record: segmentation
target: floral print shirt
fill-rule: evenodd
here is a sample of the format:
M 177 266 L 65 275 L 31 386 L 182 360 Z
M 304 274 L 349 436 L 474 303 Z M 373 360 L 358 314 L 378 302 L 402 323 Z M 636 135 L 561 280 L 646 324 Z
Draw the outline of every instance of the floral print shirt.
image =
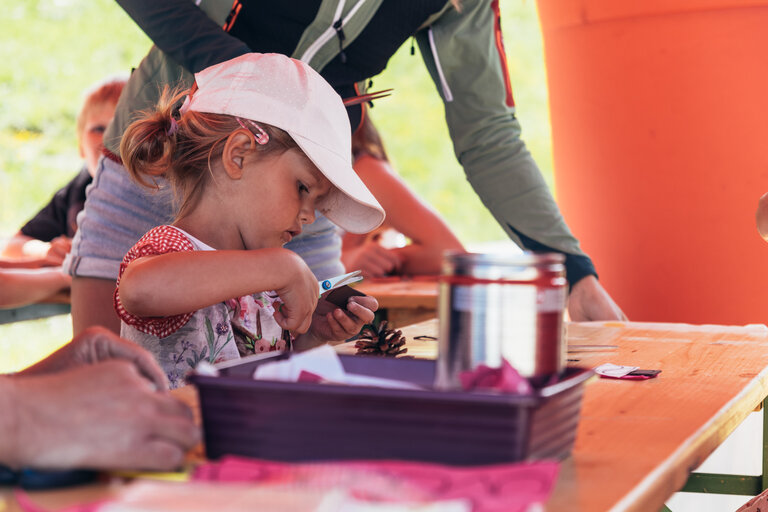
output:
M 126 311 L 122 305 L 117 287 L 114 296 L 115 308 L 121 319 L 121 336 L 142 346 L 152 353 L 167 375 L 172 389 L 184 385 L 184 376 L 202 360 L 214 363 L 255 353 L 286 349 L 286 344 L 281 327 L 275 322 L 273 315 L 280 302 L 275 292 L 263 292 L 232 299 L 189 313 L 167 317 L 137 317 Z M 117 284 L 128 265 L 139 257 L 179 252 L 213 249 L 185 232 L 172 226 L 159 226 L 149 231 L 126 255 L 121 265 Z

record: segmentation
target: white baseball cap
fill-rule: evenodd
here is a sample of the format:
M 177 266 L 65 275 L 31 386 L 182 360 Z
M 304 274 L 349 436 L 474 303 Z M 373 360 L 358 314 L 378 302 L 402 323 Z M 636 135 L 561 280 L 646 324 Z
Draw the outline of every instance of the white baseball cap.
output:
M 248 53 L 205 69 L 195 74 L 197 89 L 188 99 L 182 109 L 208 113 L 226 114 L 269 124 L 287 132 L 325 177 L 336 187 L 317 208 L 323 214 L 346 231 L 354 233 L 365 233 L 374 229 L 383 222 L 386 213 L 352 168 L 351 161 L 351 132 L 348 117 L 341 98 L 321 75 L 304 63 L 280 54 Z

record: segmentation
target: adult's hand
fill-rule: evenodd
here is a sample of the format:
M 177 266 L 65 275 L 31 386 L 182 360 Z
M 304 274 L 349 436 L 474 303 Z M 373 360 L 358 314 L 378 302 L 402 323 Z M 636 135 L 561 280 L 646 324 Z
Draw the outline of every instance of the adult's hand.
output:
M 568 311 L 572 321 L 590 321 L 613 320 L 626 321 L 627 317 L 602 286 L 595 276 L 591 275 L 581 279 L 572 287 L 569 299 Z
M 159 390 L 168 390 L 167 378 L 150 353 L 133 343 L 120 338 L 104 327 L 97 326 L 88 328 L 66 345 L 45 359 L 23 371 L 20 375 L 36 375 L 53 373 L 77 367 L 115 359 L 124 360 L 133 364 L 139 373 L 147 379 Z
M 0 401 L 4 407 L 5 417 L 1 422 L 0 461 L 12 467 L 113 469 L 122 468 L 168 470 L 181 466 L 186 451 L 200 441 L 200 434 L 187 407 L 167 393 L 159 393 L 131 361 L 117 359 L 43 375 L 19 374 L 0 378 Z

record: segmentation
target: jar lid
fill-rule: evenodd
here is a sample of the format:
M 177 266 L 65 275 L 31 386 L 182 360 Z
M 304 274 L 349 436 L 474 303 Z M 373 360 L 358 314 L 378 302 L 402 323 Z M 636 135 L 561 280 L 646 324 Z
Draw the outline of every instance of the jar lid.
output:
M 443 263 L 443 275 L 454 276 L 470 276 L 482 279 L 534 280 L 545 275 L 549 276 L 564 275 L 564 266 L 565 256 L 560 253 L 541 253 L 525 252 L 517 254 L 482 253 L 470 253 L 455 251 L 449 251 L 444 254 Z

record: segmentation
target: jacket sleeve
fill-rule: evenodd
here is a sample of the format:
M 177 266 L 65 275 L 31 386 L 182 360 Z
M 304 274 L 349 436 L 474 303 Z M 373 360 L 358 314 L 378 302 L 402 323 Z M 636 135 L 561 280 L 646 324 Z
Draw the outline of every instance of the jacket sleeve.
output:
M 195 73 L 210 66 L 252 51 L 243 42 L 225 32 L 222 27 L 229 9 L 211 7 L 207 13 L 190 0 L 117 0 L 117 2 L 159 49 L 188 71 Z M 208 2 L 212 4 L 221 4 L 221 2 Z M 226 5 L 232 5 L 230 0 Z
M 552 250 L 566 254 L 566 269 L 571 286 L 585 275 L 595 274 L 594 267 L 567 226 L 536 164 L 521 138 L 521 127 L 515 116 L 500 37 L 496 32 L 496 18 L 493 2 L 486 0 L 463 0 L 461 12 L 450 8 L 432 24 L 422 29 L 416 36 L 424 61 L 444 101 L 446 119 L 456 155 L 475 191 L 502 227 L 517 244 L 529 250 Z
M 137 113 L 154 108 L 164 86 L 187 87 L 193 83 L 193 73 L 212 65 L 251 51 L 246 45 L 223 30 L 232 0 L 209 0 L 201 3 L 200 8 L 190 0 L 118 0 L 118 2 L 155 44 L 132 74 L 121 94 L 113 118 L 104 135 L 104 146 L 109 153 L 118 157 L 121 137 L 128 125 L 135 120 Z

